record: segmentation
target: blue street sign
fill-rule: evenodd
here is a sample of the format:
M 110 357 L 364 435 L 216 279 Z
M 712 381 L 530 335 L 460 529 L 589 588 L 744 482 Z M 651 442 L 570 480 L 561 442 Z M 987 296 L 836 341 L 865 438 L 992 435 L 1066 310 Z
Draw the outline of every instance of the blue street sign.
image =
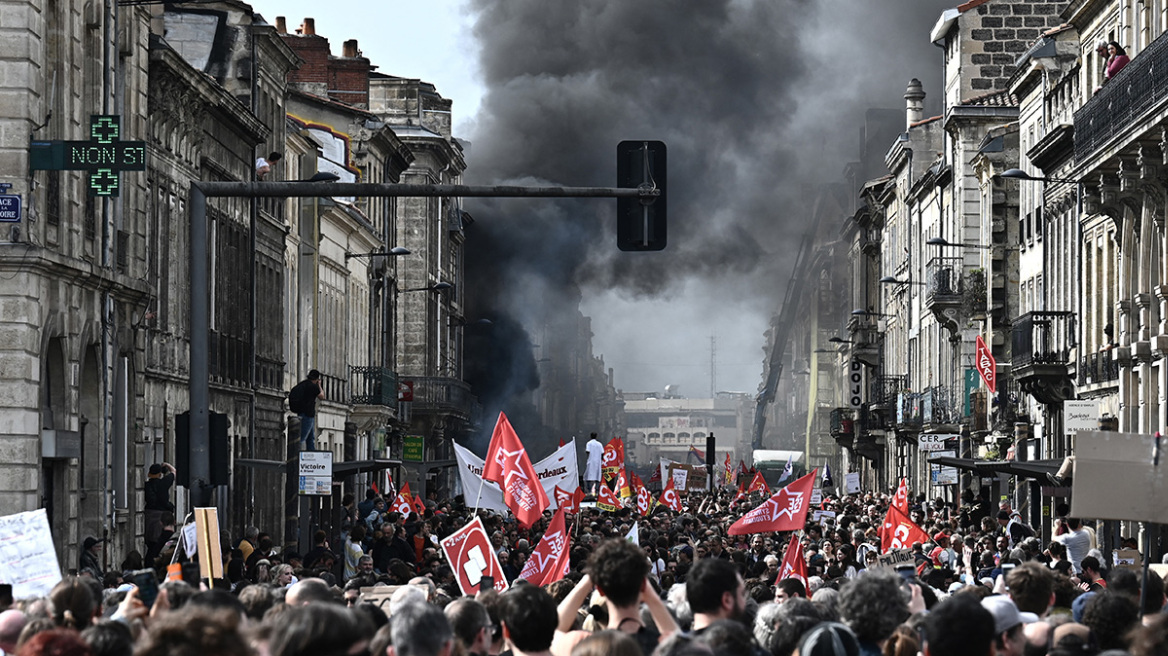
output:
M 21 221 L 21 197 L 18 195 L 0 195 L 0 222 L 5 222 L 16 223 Z

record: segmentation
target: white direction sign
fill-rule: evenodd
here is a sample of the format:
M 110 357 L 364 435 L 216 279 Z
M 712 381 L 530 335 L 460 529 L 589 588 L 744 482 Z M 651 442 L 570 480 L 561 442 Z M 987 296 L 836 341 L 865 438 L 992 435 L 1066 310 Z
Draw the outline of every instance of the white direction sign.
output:
M 932 452 L 943 451 L 947 440 L 959 437 L 957 434 L 920 434 L 918 440 L 918 450 L 922 452 Z
M 333 454 L 329 451 L 304 451 L 300 453 L 299 466 L 299 495 L 331 495 L 333 468 Z
M 1098 423 L 1100 408 L 1099 400 L 1066 400 L 1064 404 L 1064 418 L 1066 431 L 1072 433 L 1083 431 L 1095 431 L 1099 429 Z

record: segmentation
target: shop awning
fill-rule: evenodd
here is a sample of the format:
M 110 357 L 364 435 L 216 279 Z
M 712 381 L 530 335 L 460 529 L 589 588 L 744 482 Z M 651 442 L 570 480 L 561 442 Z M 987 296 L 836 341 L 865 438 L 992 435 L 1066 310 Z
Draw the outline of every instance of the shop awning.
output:
M 929 462 L 952 467 L 984 475 L 1005 474 L 1025 479 L 1032 479 L 1047 483 L 1059 470 L 1063 463 L 1062 459 L 1027 461 L 999 460 L 980 460 L 947 456 L 938 456 L 929 459 Z
M 403 461 L 394 459 L 372 459 L 366 460 L 338 462 L 333 464 L 333 473 L 334 477 L 355 475 L 361 473 L 380 471 L 393 467 L 401 465 Z

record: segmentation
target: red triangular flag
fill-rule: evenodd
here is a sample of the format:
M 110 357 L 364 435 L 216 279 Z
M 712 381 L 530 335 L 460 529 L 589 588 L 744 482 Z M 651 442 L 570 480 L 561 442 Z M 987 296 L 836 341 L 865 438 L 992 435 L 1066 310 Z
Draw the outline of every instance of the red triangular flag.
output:
M 732 525 L 728 531 L 729 535 L 740 535 L 765 532 L 773 532 L 799 530 L 804 528 L 812 489 L 814 485 L 817 470 L 813 470 L 810 474 L 800 478 L 782 489 L 764 503 L 748 513 Z
M 661 470 L 660 466 L 655 466 L 648 482 L 651 483 L 655 482 L 660 483 L 661 481 Z
M 420 495 L 415 495 L 413 499 L 413 503 L 414 507 L 417 511 L 419 517 L 423 517 L 425 513 L 426 506 Z
M 400 513 L 404 519 L 413 511 L 413 501 L 408 482 L 402 485 L 401 490 L 394 500 L 390 507 L 390 510 Z
M 549 501 L 526 451 L 504 413 L 500 412 L 485 459 L 483 479 L 499 483 L 502 488 L 504 502 L 512 512 L 522 527 L 527 528 L 540 518 Z
M 567 573 L 569 561 L 568 536 L 565 526 L 564 511 L 561 507 L 556 513 L 539 543 L 528 559 L 519 577 L 537 586 L 547 585 L 563 578 Z
M 660 498 L 659 503 L 679 514 L 683 511 L 679 495 L 674 487 L 673 479 L 670 479 L 662 493 Z
M 772 494 L 771 490 L 761 472 L 756 472 L 747 491 L 748 494 L 758 491 L 765 491 L 768 495 Z
M 795 578 L 801 581 L 806 585 L 808 580 L 805 560 L 801 542 L 798 535 L 793 535 L 786 550 L 780 569 L 777 580 L 789 578 Z
M 906 515 L 893 506 L 890 506 L 879 532 L 882 554 L 892 549 L 911 548 L 915 542 L 927 542 L 929 538 L 928 534 L 918 526 Z
M 617 511 L 620 507 L 620 501 L 608 486 L 602 481 L 599 486 L 599 493 L 596 501 L 597 507 L 604 511 L 613 512 Z
M 577 513 L 579 508 L 577 498 L 575 494 L 570 492 L 565 491 L 557 485 L 553 490 L 554 497 L 558 508 L 563 510 L 568 513 Z
M 743 460 L 740 459 L 738 470 L 738 475 L 742 476 L 748 474 L 747 468 Z
M 375 494 L 380 495 L 380 491 L 376 482 L 372 482 L 371 485 L 372 488 L 375 493 Z
M 561 436 L 558 441 L 558 448 L 562 448 L 565 444 L 565 443 Z
M 901 478 L 899 485 L 892 502 L 892 507 L 896 508 L 903 514 L 908 515 L 910 511 L 909 499 L 908 498 L 909 493 L 907 481 L 907 478 Z
M 746 498 L 747 494 L 744 482 L 740 481 L 737 494 L 732 503 L 736 503 Z

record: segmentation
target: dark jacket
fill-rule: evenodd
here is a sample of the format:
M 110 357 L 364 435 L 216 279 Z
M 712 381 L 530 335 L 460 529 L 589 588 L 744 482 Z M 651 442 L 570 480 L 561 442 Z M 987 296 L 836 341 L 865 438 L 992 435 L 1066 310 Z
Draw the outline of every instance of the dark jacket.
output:
M 292 388 L 289 394 L 289 407 L 292 412 L 298 415 L 309 417 L 315 417 L 315 409 L 316 401 L 321 391 L 317 381 L 306 379 Z

